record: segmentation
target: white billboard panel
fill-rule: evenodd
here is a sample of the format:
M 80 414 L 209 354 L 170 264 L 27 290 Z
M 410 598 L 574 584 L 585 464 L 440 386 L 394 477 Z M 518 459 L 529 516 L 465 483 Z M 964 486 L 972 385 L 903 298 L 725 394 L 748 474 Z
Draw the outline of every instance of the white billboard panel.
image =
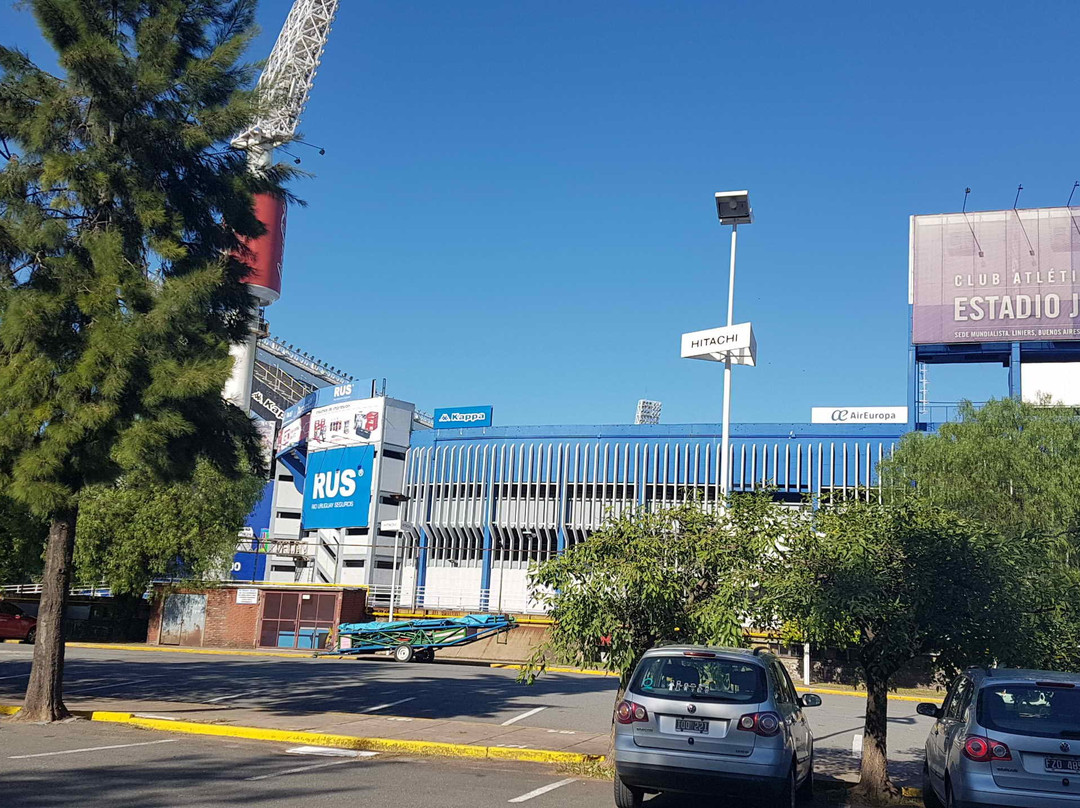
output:
M 310 423 L 308 439 L 308 451 L 312 452 L 326 449 L 378 443 L 382 435 L 386 398 L 379 397 L 366 399 L 342 402 L 315 409 L 310 414 Z

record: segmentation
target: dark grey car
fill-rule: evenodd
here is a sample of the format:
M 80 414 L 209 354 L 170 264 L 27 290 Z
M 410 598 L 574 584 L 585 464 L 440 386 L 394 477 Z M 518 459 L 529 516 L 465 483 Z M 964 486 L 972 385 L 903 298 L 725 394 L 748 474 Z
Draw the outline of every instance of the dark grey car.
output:
M 615 752 L 615 801 L 618 808 L 639 808 L 645 793 L 674 792 L 714 795 L 736 794 L 741 802 L 747 796 L 759 797 L 788 808 L 801 796 L 810 796 L 813 786 L 813 736 L 803 714 L 803 707 L 820 706 L 821 698 L 811 693 L 800 698 L 783 664 L 771 654 L 738 649 L 689 646 L 652 648 L 641 660 L 616 711 Z

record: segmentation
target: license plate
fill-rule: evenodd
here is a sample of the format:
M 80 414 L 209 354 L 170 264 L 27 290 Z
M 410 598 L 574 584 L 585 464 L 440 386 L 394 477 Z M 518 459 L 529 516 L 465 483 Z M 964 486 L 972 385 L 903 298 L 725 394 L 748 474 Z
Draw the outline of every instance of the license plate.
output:
M 675 728 L 677 732 L 683 732 L 703 734 L 708 734 L 708 721 L 698 719 L 676 718 L 675 723 Z
M 1045 770 L 1053 772 L 1059 772 L 1080 773 L 1080 758 L 1072 757 L 1073 758 L 1050 757 L 1045 757 Z

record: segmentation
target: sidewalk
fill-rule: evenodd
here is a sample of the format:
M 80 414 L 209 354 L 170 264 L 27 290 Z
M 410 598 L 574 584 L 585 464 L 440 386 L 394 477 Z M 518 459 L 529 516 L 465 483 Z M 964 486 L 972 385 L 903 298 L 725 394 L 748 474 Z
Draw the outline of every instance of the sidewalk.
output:
M 497 759 L 550 763 L 583 763 L 601 759 L 608 749 L 608 734 L 450 720 L 412 718 L 337 712 L 280 715 L 261 710 L 202 704 L 145 700 L 133 701 L 113 699 L 65 700 L 70 711 L 90 720 L 129 724 L 149 729 L 260 740 L 414 754 Z M 19 704 L 0 704 L 0 714 L 14 714 Z

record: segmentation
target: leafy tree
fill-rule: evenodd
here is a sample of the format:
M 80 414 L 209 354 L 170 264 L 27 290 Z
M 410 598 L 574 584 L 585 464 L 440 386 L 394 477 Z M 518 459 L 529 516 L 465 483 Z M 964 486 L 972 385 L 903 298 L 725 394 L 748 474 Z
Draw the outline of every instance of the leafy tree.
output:
M 761 614 L 781 618 L 817 644 L 851 650 L 866 681 L 867 700 L 859 790 L 867 797 L 878 800 L 896 794 L 887 772 L 887 695 L 891 678 L 909 661 L 932 652 L 938 668 L 948 671 L 975 664 L 1051 663 L 1051 658 L 1038 659 L 1028 640 L 1034 632 L 1048 637 L 1047 625 L 1061 618 L 1058 600 L 1067 581 L 1047 573 L 1041 557 L 1053 549 L 1038 542 L 1019 543 L 973 521 L 917 498 L 898 504 L 845 502 L 818 510 L 812 523 L 791 521 L 782 552 L 771 556 L 762 579 Z
M 904 437 L 890 459 L 881 464 L 880 474 L 885 485 L 897 496 L 918 496 L 1012 535 L 1069 536 L 1080 548 L 1080 484 L 1080 421 L 1074 409 L 1032 404 L 1009 398 L 989 402 L 978 409 L 969 402 L 961 403 L 958 422 L 943 424 L 937 433 L 912 432 Z
M 622 688 L 643 654 L 657 644 L 674 641 L 732 646 L 744 645 L 746 620 L 751 611 L 761 558 L 774 546 L 785 518 L 767 496 L 734 496 L 732 506 L 726 513 L 695 501 L 659 509 L 641 508 L 613 517 L 587 540 L 539 566 L 530 574 L 534 595 L 544 603 L 552 620 L 548 641 L 537 649 L 522 677 L 531 682 L 551 660 L 581 665 L 598 665 L 620 674 Z
M 42 552 L 47 534 L 47 523 L 35 516 L 24 506 L 5 496 L 0 496 L 0 583 L 29 583 L 40 575 L 42 568 Z
M 80 503 L 74 560 L 78 576 L 89 582 L 104 581 L 115 593 L 141 595 L 155 577 L 202 579 L 219 576 L 236 548 L 238 528 L 263 494 L 265 479 L 255 474 L 243 474 L 233 479 L 205 461 L 199 461 L 191 480 L 164 484 L 147 478 L 125 478 L 111 486 L 97 485 L 85 490 Z
M 222 400 L 220 393 L 232 366 L 227 347 L 245 337 L 252 298 L 244 285 L 239 236 L 254 237 L 265 232 L 252 211 L 253 192 L 279 193 L 289 171 L 277 166 L 255 175 L 226 140 L 255 117 L 253 68 L 238 61 L 254 33 L 254 0 L 31 0 L 27 4 L 57 56 L 62 76 L 50 75 L 16 50 L 0 46 L 0 383 L 0 489 L 50 522 L 37 641 L 22 718 L 51 721 L 66 714 L 62 699 L 63 640 L 61 619 L 69 585 L 78 511 L 86 489 L 135 473 L 166 480 L 188 478 L 201 457 L 227 474 L 259 466 L 258 437 L 246 414 Z

